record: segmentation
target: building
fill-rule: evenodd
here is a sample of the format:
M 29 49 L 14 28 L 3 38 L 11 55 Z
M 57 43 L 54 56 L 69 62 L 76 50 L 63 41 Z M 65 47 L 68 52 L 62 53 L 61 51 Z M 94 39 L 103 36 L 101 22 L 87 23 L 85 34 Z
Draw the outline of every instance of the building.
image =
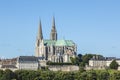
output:
M 110 65 L 113 60 L 117 60 L 116 61 L 118 64 L 119 65 L 118 70 L 120 70 L 120 59 L 113 57 L 103 57 L 99 56 L 95 55 L 97 56 L 93 56 L 93 58 L 89 60 L 89 64 L 85 66 L 87 67 L 86 68 L 87 70 L 92 69 L 105 69 L 109 68 Z
M 17 58 L 13 58 L 11 59 L 1 59 L 0 62 L 0 69 L 2 70 L 9 69 L 13 71 L 17 70 L 16 64 L 17 62 Z
M 44 57 L 37 57 L 39 62 L 39 68 L 47 66 L 46 62 L 47 64 L 47 62 Z
M 59 40 L 57 38 L 57 32 L 55 24 L 55 20 L 53 17 L 52 27 L 50 35 L 50 39 L 45 39 L 43 38 L 42 27 L 41 22 L 40 20 L 39 26 L 37 38 L 35 48 L 36 46 L 35 51 L 35 56 L 38 57 L 42 57 L 45 59 L 43 60 L 54 62 L 67 62 L 65 63 L 71 62 L 70 59 L 70 57 L 75 57 L 77 52 L 77 47 L 75 43 L 71 40 L 63 40 L 65 39 Z
M 38 70 L 39 66 L 38 58 L 34 56 L 21 56 L 17 58 L 17 62 L 16 66 L 20 71 L 21 69 L 28 70 Z
M 13 71 L 18 70 L 37 70 L 41 68 L 42 67 L 48 66 L 46 64 L 47 62 L 47 61 L 59 63 L 69 63 L 71 62 L 70 57 L 75 57 L 77 52 L 77 47 L 75 43 L 71 40 L 64 40 L 66 39 L 58 40 L 57 37 L 57 32 L 55 24 L 55 19 L 53 18 L 52 28 L 51 31 L 50 35 L 50 39 L 44 39 L 43 37 L 41 21 L 40 20 L 39 26 L 38 33 L 36 41 L 35 50 L 35 56 L 20 56 L 14 59 L 15 58 L 11 59 L 8 59 L 0 60 L 0 69 L 5 70 L 5 69 L 9 69 Z M 65 71 L 66 70 L 68 71 L 73 70 L 78 70 L 78 65 L 76 69 L 74 69 L 75 67 L 76 66 L 71 66 L 67 65 L 65 66 L 59 66 L 59 68 L 56 68 L 56 66 L 49 66 L 48 67 L 49 69 L 54 71 L 55 70 L 61 70 Z
M 94 56 L 93 57 L 93 58 L 89 60 L 89 65 L 85 67 L 87 68 L 85 69 L 105 69 L 106 67 L 106 61 L 104 57 L 100 56 L 96 56 L 98 55 Z
M 19 57 L 11 59 L 2 59 L 0 62 L 0 69 L 5 70 L 5 69 L 9 69 L 13 71 L 18 70 L 38 70 L 40 68 L 38 58 L 34 56 L 19 56 Z

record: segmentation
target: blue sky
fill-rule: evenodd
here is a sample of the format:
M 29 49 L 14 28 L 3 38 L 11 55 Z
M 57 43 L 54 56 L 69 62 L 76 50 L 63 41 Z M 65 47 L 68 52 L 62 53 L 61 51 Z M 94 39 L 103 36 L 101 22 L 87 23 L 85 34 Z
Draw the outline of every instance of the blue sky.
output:
M 10 58 L 22 55 L 34 55 L 35 49 L 35 45 L 36 37 L 38 29 L 39 19 L 41 19 L 43 32 L 45 40 L 50 38 L 50 32 L 52 25 L 52 17 L 55 16 L 57 32 L 58 32 L 58 38 L 61 39 L 68 39 L 72 40 L 77 44 L 78 48 L 78 53 L 84 54 L 87 53 L 100 54 L 106 56 L 111 56 L 120 57 L 120 4 L 119 6 L 120 2 L 119 0 L 58 0 L 7 0 L 0 0 L 0 57 L 5 58 Z

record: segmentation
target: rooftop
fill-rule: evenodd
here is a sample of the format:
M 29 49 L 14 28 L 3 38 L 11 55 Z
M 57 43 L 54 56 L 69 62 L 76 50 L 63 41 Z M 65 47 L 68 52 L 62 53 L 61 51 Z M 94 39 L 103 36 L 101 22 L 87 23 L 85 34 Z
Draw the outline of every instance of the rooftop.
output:
M 29 61 L 28 62 L 34 61 L 38 61 L 38 58 L 34 56 L 20 56 L 19 58 L 19 62 Z
M 76 44 L 71 40 L 56 40 L 58 41 L 52 40 L 44 40 L 44 45 L 52 46 L 50 45 L 57 46 L 74 46 Z

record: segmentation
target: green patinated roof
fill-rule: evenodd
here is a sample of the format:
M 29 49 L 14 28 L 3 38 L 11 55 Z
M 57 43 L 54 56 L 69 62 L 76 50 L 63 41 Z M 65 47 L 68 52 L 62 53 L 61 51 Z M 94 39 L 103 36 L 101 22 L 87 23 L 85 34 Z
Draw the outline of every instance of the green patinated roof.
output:
M 75 43 L 71 40 L 66 40 L 66 43 L 70 45 L 71 46 L 75 45 Z
M 55 45 L 56 41 L 54 40 L 43 40 L 44 44 L 49 45 L 47 46 L 54 45 Z
M 57 40 L 55 45 L 58 46 L 68 46 L 67 42 L 65 41 L 67 40 Z
M 45 45 L 50 46 L 52 45 L 57 46 L 74 46 L 76 44 L 71 40 L 56 40 L 58 41 L 52 40 L 43 40 Z

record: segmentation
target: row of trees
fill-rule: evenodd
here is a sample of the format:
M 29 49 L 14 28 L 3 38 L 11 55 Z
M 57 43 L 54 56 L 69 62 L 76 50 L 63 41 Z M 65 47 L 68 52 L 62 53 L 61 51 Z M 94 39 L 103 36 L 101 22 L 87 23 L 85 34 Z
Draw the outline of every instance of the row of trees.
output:
M 0 70 L 0 80 L 120 80 L 120 71 L 110 70 L 92 70 L 88 71 L 82 70 L 75 72 L 65 72 L 59 71 L 55 72 L 51 71 L 44 71 L 40 70 L 36 71 L 24 70 L 18 70 L 14 72 L 11 71 L 7 69 L 8 70 L 2 71 L 4 70 Z

